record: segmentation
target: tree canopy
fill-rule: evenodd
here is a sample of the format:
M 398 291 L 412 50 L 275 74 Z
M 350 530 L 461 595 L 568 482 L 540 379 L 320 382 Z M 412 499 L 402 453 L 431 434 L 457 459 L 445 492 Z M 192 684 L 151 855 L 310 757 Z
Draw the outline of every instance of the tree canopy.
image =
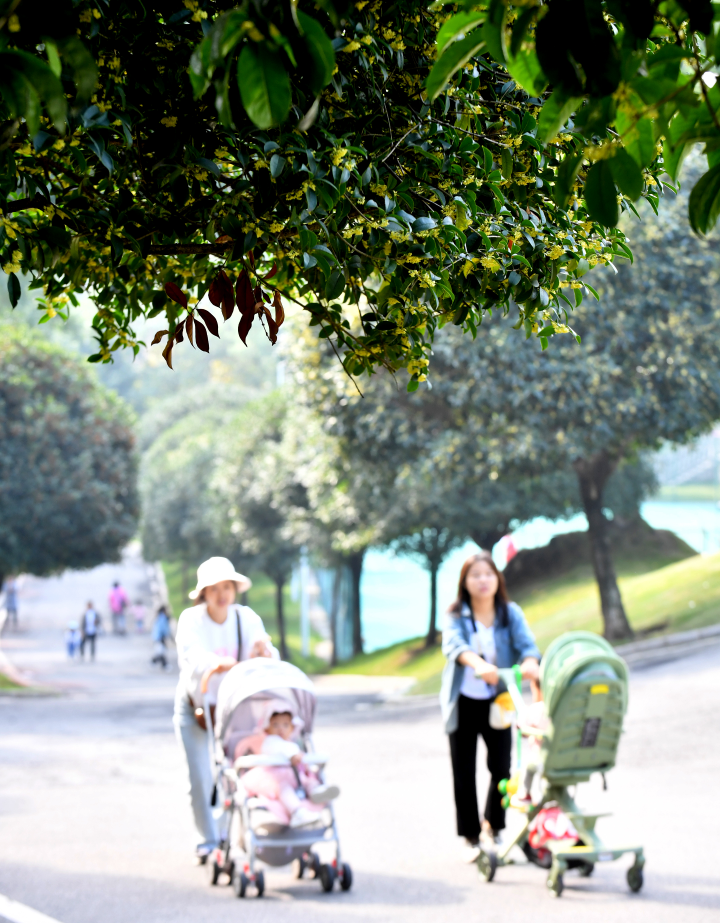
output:
M 656 205 L 663 170 L 674 176 L 689 144 L 706 141 L 711 160 L 717 143 L 719 90 L 710 86 L 714 52 L 714 7 L 708 2 L 573 2 L 456 4 L 401 2 L 280 3 L 161 0 L 150 8 L 137 0 L 95 5 L 86 0 L 58 0 L 47 20 L 38 21 L 29 3 L 3 0 L 0 87 L 3 111 L 0 250 L 12 300 L 18 297 L 23 272 L 42 293 L 43 319 L 65 313 L 81 291 L 96 302 L 94 361 L 108 361 L 119 347 L 139 348 L 133 324 L 141 315 L 163 317 L 167 361 L 182 338 L 207 351 L 218 323 L 211 305 L 239 318 L 239 334 L 245 340 L 255 317 L 273 341 L 284 316 L 283 298 L 306 304 L 311 324 L 335 345 L 351 375 L 382 365 L 407 369 L 412 390 L 425 378 L 434 330 L 451 320 L 474 335 L 487 310 L 516 302 L 524 335 L 547 338 L 571 330 L 571 312 L 588 292 L 587 267 L 629 253 L 616 219 L 641 195 Z M 696 228 L 704 231 L 716 218 L 715 166 L 696 186 L 693 212 Z
M 67 567 L 84 568 L 117 559 L 122 548 L 133 536 L 137 527 L 138 507 L 134 442 L 129 411 L 112 393 L 99 386 L 90 370 L 76 359 L 35 335 L 3 325 L 0 336 L 0 573 L 27 571 L 41 576 Z

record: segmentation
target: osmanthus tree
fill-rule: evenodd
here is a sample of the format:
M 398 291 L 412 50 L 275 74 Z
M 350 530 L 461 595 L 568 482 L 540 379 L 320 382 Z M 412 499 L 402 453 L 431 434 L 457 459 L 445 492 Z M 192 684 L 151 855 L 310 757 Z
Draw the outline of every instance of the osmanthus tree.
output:
M 100 386 L 84 363 L 34 334 L 3 324 L 0 330 L 0 576 L 25 571 L 42 576 L 68 567 L 84 568 L 119 559 L 121 550 L 136 532 L 138 518 L 137 467 L 131 412 L 115 395 Z
M 714 7 L 705 2 L 574 2 L 460 4 L 307 2 L 194 0 L 122 1 L 58 0 L 44 17 L 29 0 L 0 0 L 0 208 L 0 255 L 14 302 L 24 273 L 41 295 L 42 320 L 66 313 L 81 291 L 96 302 L 94 361 L 109 361 L 118 347 L 139 348 L 132 323 L 142 315 L 156 317 L 168 364 L 182 338 L 207 351 L 221 311 L 226 320 L 237 311 L 241 339 L 261 323 L 273 341 L 283 318 L 283 299 L 299 299 L 320 336 L 329 339 L 352 375 L 380 366 L 408 369 L 411 391 L 425 378 L 433 333 L 450 319 L 474 335 L 487 310 L 518 303 L 520 335 L 547 337 L 570 330 L 570 314 L 589 289 L 583 280 L 588 266 L 628 252 L 616 217 L 642 195 L 656 204 L 662 170 L 674 173 L 688 143 L 705 140 L 711 155 L 720 136 L 708 69 L 714 62 Z M 697 187 L 696 223 L 700 231 L 715 220 L 717 175 L 711 171 Z

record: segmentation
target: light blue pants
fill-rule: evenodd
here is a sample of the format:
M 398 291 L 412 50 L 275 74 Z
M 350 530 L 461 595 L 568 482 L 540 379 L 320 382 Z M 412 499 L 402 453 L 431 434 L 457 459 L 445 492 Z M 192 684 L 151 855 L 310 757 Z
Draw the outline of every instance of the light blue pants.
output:
M 188 770 L 189 792 L 195 823 L 201 839 L 201 845 L 215 845 L 218 841 L 217 825 L 210 802 L 213 788 L 213 773 L 207 732 L 202 730 L 196 722 L 193 709 L 185 693 L 179 689 L 176 696 L 173 721 L 177 738 L 184 750 Z

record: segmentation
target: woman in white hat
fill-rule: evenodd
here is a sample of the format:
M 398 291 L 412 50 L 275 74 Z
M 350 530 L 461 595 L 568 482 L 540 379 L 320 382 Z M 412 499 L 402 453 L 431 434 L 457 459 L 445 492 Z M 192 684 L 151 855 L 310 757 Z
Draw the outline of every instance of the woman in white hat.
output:
M 238 572 L 227 558 L 213 557 L 201 564 L 197 572 L 197 586 L 189 595 L 196 604 L 180 613 L 176 637 L 180 676 L 175 699 L 174 724 L 187 759 L 190 796 L 196 826 L 202 839 L 196 850 L 197 859 L 203 863 L 218 841 L 218 832 L 211 805 L 213 776 L 202 708 L 204 693 L 214 704 L 221 675 L 240 661 L 256 657 L 279 657 L 258 615 L 248 607 L 235 604 L 236 594 L 250 589 L 251 581 Z

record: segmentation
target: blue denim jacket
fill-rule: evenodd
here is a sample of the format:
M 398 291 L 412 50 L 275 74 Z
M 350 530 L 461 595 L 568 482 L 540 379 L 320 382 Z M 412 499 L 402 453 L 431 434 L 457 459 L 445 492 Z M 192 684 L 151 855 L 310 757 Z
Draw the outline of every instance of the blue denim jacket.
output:
M 473 651 L 472 640 L 474 629 L 470 608 L 464 603 L 459 617 L 447 611 L 443 629 L 442 650 L 447 660 L 443 670 L 440 695 L 440 704 L 446 733 L 450 734 L 457 729 L 457 705 L 463 680 L 465 667 L 457 662 L 458 656 L 465 651 Z M 494 625 L 494 635 L 498 668 L 507 668 L 521 662 L 528 657 L 540 658 L 540 653 L 522 610 L 516 603 L 510 602 L 507 606 L 507 619 L 501 617 L 502 613 L 498 611 Z

